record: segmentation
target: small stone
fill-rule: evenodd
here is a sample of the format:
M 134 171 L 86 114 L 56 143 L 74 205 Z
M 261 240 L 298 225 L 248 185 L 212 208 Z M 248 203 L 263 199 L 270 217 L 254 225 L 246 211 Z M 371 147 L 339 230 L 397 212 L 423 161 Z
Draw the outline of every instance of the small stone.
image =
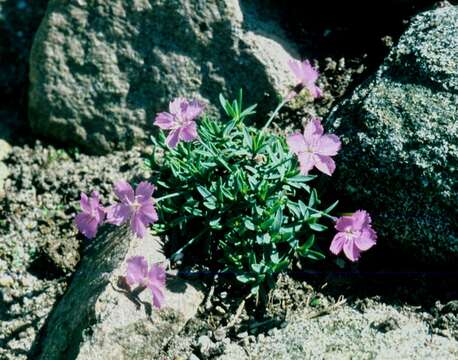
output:
M 226 339 L 226 330 L 223 328 L 219 328 L 213 332 L 213 336 L 216 341 L 222 341 L 225 337 Z
M 0 139 L 0 161 L 3 160 L 11 153 L 12 149 L 11 145 L 3 139 Z
M 397 319 L 392 317 L 391 317 L 379 322 L 375 322 L 371 324 L 371 327 L 382 333 L 384 333 L 398 329 L 400 327 L 399 323 Z
M 203 335 L 199 337 L 197 341 L 197 346 L 201 354 L 205 356 L 208 355 L 211 349 L 214 345 L 214 344 L 211 339 L 207 336 L 205 335 Z
M 12 287 L 12 286 L 14 283 L 14 281 L 12 277 L 8 275 L 5 274 L 0 277 L 0 288 L 7 288 Z
M 7 178 L 10 174 L 8 167 L 2 162 L 0 162 L 0 199 L 2 196 L 1 194 L 5 195 L 4 194 L 4 186 L 6 178 Z
M 222 306 L 218 305 L 215 307 L 215 311 L 219 314 L 222 315 L 226 314 L 226 311 Z
M 247 338 L 248 336 L 248 332 L 244 331 L 246 332 L 242 332 L 238 334 L 237 333 L 237 338 L 242 339 Z

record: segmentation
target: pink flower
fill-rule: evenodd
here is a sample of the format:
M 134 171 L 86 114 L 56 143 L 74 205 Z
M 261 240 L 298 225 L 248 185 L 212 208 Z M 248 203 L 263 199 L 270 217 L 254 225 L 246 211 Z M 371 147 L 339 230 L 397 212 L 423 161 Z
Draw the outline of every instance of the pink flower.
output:
M 79 231 L 89 239 L 95 238 L 97 232 L 98 226 L 102 224 L 104 220 L 105 216 L 105 210 L 100 204 L 99 196 L 98 192 L 94 191 L 89 199 L 85 193 L 81 193 L 80 206 L 82 211 L 78 213 L 75 219 L 75 224 Z
M 150 289 L 153 297 L 153 303 L 157 308 L 161 307 L 164 300 L 163 288 L 165 287 L 165 281 L 166 277 L 165 270 L 157 264 L 152 264 L 149 270 L 147 260 L 142 256 L 135 256 L 127 259 L 127 269 L 126 280 L 130 287 L 136 284 L 141 287 Z
M 322 96 L 322 91 L 315 83 L 319 76 L 319 72 L 312 66 L 308 60 L 301 61 L 291 59 L 288 63 L 291 70 L 296 77 L 298 81 L 298 83 L 295 88 L 288 96 L 289 99 L 293 98 L 296 95 L 304 88 L 307 88 L 312 96 L 312 97 L 316 98 Z
M 143 238 L 146 233 L 146 227 L 159 219 L 153 203 L 152 195 L 154 190 L 154 186 L 147 182 L 140 182 L 135 191 L 135 193 L 130 184 L 123 180 L 121 180 L 115 183 L 114 190 L 115 194 L 121 202 L 107 208 L 107 222 L 116 225 L 120 225 L 130 220 L 130 225 L 133 233 L 137 235 L 138 237 Z
M 376 244 L 377 235 L 371 226 L 371 219 L 368 213 L 363 210 L 358 210 L 350 216 L 342 216 L 337 221 L 335 227 L 339 232 L 335 236 L 332 241 L 330 246 L 330 250 L 333 254 L 337 255 L 343 250 L 345 254 L 350 261 L 357 261 L 360 257 L 360 253 L 369 249 Z
M 162 112 L 156 115 L 154 124 L 160 128 L 166 130 L 171 130 L 166 140 L 167 145 L 171 148 L 175 148 L 178 142 L 181 140 L 189 142 L 197 138 L 197 128 L 194 119 L 198 117 L 204 109 L 204 105 L 196 100 L 187 101 L 187 99 L 179 97 L 169 103 L 169 112 Z
M 314 118 L 305 127 L 303 135 L 299 134 L 293 134 L 286 139 L 290 150 L 297 155 L 300 165 L 301 174 L 307 175 L 309 171 L 315 167 L 322 172 L 330 176 L 334 171 L 336 166 L 331 156 L 335 156 L 340 149 L 341 143 L 338 137 L 333 134 L 322 135 L 324 131 L 319 118 Z

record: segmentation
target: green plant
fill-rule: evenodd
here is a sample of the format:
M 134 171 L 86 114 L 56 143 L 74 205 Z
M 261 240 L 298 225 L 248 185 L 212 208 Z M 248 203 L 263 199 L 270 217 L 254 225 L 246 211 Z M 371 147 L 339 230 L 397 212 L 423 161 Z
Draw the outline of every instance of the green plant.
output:
M 274 286 L 277 274 L 288 269 L 295 258 L 302 257 L 317 260 L 325 257 L 315 243 L 316 234 L 327 229 L 320 221 L 336 206 L 337 202 L 321 211 L 317 191 L 310 185 L 315 175 L 300 175 L 297 157 L 289 151 L 285 138 L 267 131 L 267 127 L 284 102 L 277 108 L 262 130 L 245 125 L 245 119 L 255 113 L 255 105 L 243 109 L 241 91 L 238 99 L 230 102 L 220 95 L 220 102 L 229 119 L 225 121 L 211 119 L 204 115 L 198 126 L 198 142 L 181 142 L 174 148 L 167 147 L 165 135 L 161 132 L 157 138 L 152 138 L 155 150 L 147 163 L 153 171 L 152 182 L 156 184 L 158 196 L 162 196 L 157 208 L 161 222 L 154 225 L 156 232 L 167 235 L 173 248 L 172 259 L 191 250 L 198 262 L 208 266 L 218 272 L 228 274 L 249 287 L 252 294 L 263 296 Z

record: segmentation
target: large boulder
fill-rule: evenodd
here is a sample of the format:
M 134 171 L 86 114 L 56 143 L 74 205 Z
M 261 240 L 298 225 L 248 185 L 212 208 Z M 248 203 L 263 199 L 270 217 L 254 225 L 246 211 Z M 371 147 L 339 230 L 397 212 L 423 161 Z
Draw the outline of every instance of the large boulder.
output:
M 139 294 L 127 291 L 123 278 L 126 272 L 126 259 L 131 256 L 142 255 L 150 262 L 160 262 L 166 260 L 161 252 L 158 239 L 149 235 L 142 239 L 135 239 L 125 229 L 116 229 L 112 231 L 106 230 L 91 242 L 73 279 L 65 294 L 53 311 L 48 319 L 34 358 L 45 360 L 53 360 L 76 359 L 81 360 L 110 359 L 114 360 L 153 359 L 160 358 L 161 351 L 170 339 L 180 331 L 189 319 L 195 315 L 203 298 L 203 293 L 192 284 L 178 278 L 168 276 L 165 293 L 165 303 L 161 310 L 153 309 L 150 291 L 146 290 Z
M 342 136 L 344 145 L 339 157 L 337 170 L 332 180 L 339 192 L 349 194 L 349 200 L 357 207 L 367 208 L 373 215 L 375 224 L 380 236 L 380 245 L 396 250 L 392 254 L 410 254 L 409 258 L 439 264 L 455 264 L 458 259 L 458 67 L 458 7 L 450 6 L 417 15 L 372 79 L 358 87 L 351 97 L 335 108 L 327 120 L 327 124 Z
M 296 54 L 274 23 L 262 21 L 253 7 L 248 3 L 241 7 L 238 0 L 203 1 L 199 0 L 138 0 L 134 1 L 112 0 L 51 0 L 44 19 L 35 37 L 30 64 L 29 120 L 32 128 L 37 134 L 80 147 L 89 152 L 100 153 L 115 148 L 124 148 L 139 140 L 147 138 L 155 113 L 167 109 L 168 101 L 177 96 L 195 96 L 208 103 L 211 110 L 216 108 L 220 91 L 231 97 L 243 86 L 248 103 L 272 104 L 293 80 L 287 66 L 288 59 Z

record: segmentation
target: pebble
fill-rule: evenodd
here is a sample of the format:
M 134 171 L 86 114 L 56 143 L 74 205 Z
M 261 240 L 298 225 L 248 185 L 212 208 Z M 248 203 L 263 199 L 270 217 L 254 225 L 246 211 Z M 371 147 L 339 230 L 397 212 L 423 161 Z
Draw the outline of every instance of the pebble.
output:
M 8 275 L 5 274 L 0 277 L 0 288 L 11 288 L 14 283 L 14 281 L 12 277 Z

